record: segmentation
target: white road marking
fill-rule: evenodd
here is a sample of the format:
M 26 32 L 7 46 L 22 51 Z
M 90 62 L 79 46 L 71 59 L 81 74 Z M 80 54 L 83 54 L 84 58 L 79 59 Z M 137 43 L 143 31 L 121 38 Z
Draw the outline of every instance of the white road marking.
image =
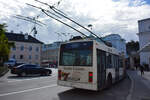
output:
M 58 76 L 56 75 L 49 77 L 41 77 L 28 79 L 23 79 L 17 80 L 7 81 L 8 83 L 15 82 L 19 82 L 32 80 L 41 79 L 52 78 Z
M 49 88 L 57 86 L 57 84 L 54 84 L 50 85 L 37 88 L 28 89 L 20 91 L 13 92 L 0 94 L 0 97 L 5 96 L 17 94 L 22 93 L 29 92 L 42 89 Z

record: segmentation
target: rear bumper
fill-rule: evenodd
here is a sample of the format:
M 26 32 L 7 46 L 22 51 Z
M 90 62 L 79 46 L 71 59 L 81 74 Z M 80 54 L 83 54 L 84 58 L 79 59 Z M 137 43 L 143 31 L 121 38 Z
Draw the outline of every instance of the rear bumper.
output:
M 58 80 L 57 83 L 58 85 L 63 86 L 76 88 L 85 89 L 89 90 L 98 91 L 97 86 L 97 84 L 83 83 L 82 83 L 77 82 L 79 83 L 75 82 L 62 81 Z

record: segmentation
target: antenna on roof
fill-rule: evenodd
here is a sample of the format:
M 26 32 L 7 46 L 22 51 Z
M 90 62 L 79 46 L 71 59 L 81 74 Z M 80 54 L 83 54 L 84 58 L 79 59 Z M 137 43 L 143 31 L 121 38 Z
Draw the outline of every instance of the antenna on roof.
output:
M 36 37 L 37 32 L 36 25 L 42 26 L 45 25 L 47 25 L 42 22 L 36 19 L 40 18 L 39 17 L 39 15 L 35 17 L 33 17 L 33 18 L 20 15 L 14 15 L 16 16 L 12 16 L 18 19 L 24 20 L 30 22 L 34 24 L 33 28 L 32 28 L 30 33 L 28 34 L 31 34 L 33 32 L 34 37 Z

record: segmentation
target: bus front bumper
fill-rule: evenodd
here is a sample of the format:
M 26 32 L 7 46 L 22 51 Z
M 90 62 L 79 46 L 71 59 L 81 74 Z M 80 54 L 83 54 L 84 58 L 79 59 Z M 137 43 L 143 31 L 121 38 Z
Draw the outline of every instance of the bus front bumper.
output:
M 97 88 L 97 84 L 85 83 L 74 82 L 62 81 L 58 80 L 60 81 L 57 81 L 57 84 L 61 86 L 71 87 L 76 88 L 84 89 L 96 91 L 99 90 Z

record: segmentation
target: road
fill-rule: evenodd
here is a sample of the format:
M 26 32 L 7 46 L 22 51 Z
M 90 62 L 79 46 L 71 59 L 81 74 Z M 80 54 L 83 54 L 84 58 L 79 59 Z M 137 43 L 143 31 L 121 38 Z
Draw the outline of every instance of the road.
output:
M 57 86 L 57 82 L 56 84 L 57 78 L 57 70 L 55 69 L 53 69 L 53 74 L 50 76 L 34 76 L 22 77 L 18 77 L 9 73 L 7 73 L 4 77 L 0 78 L 0 100 L 126 100 L 127 95 L 128 95 L 131 83 L 131 81 L 127 78 L 120 82 L 112 86 L 112 88 L 108 89 L 98 92 L 91 91 L 79 89 L 75 89 L 68 87 Z

